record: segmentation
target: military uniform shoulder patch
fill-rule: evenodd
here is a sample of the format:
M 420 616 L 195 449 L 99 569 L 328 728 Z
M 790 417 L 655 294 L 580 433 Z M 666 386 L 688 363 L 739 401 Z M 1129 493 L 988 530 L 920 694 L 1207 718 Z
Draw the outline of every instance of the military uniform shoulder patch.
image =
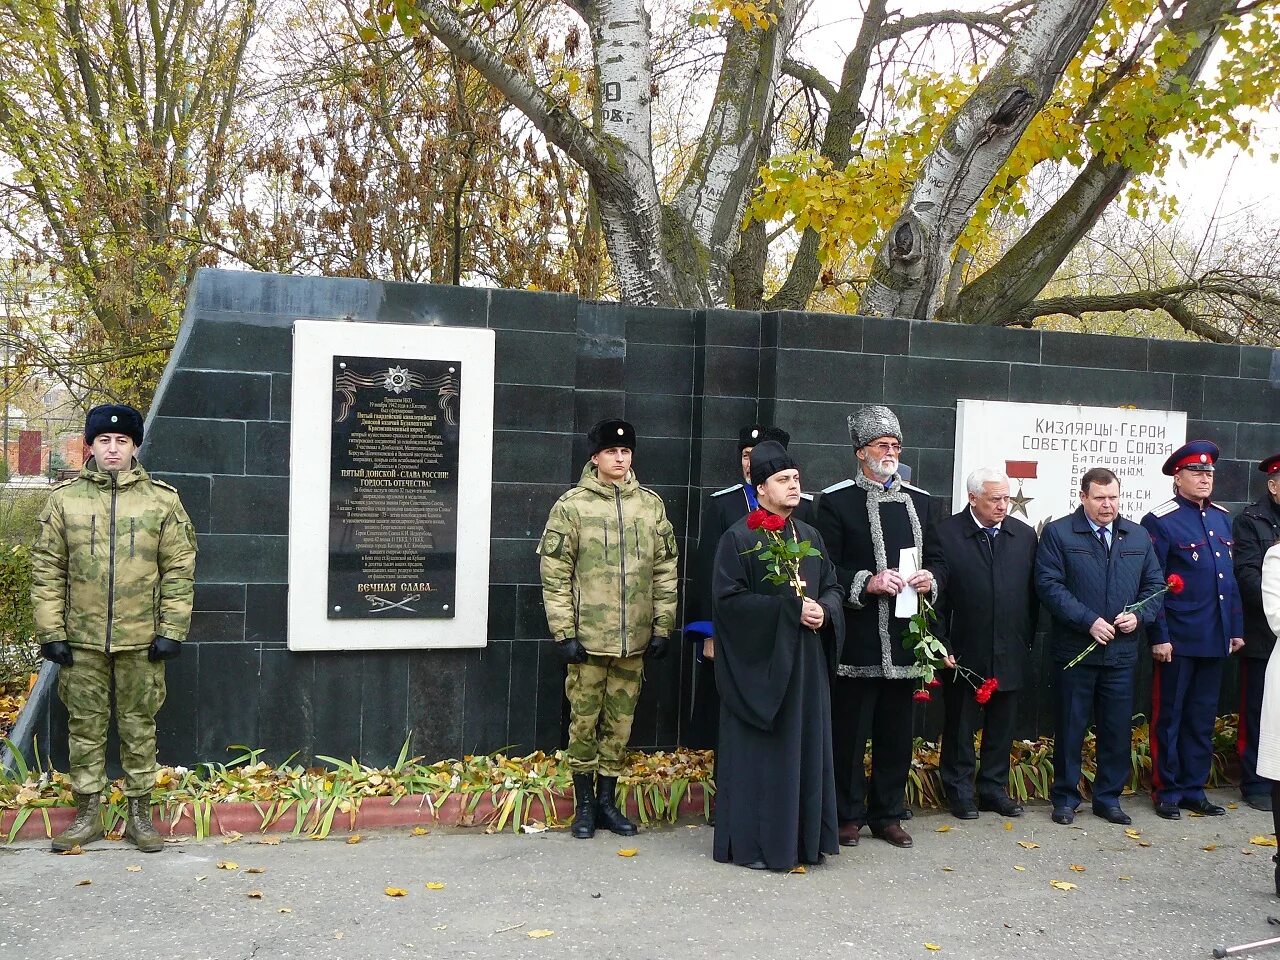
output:
M 154 477 L 150 477 L 151 482 L 155 485 L 170 491 L 176 494 L 180 494 L 176 487 L 165 481 Z
M 1209 506 L 1213 508 L 1217 509 L 1225 513 L 1231 514 L 1229 509 L 1218 504 L 1213 502 L 1210 502 Z
M 665 504 L 660 494 L 650 488 L 644 486 L 640 486 L 639 489 L 644 493 Z
M 1162 517 L 1174 512 L 1179 508 L 1179 502 L 1175 499 L 1171 499 L 1154 507 L 1150 512 L 1153 516 Z
M 50 489 L 51 492 L 67 487 L 72 484 L 76 483 L 82 477 L 75 477 L 60 481 L 52 485 Z
M 854 485 L 854 481 L 847 478 L 825 488 L 821 492 L 824 494 L 832 493 Z
M 929 491 L 901 480 L 901 486 L 906 489 L 912 490 L 930 497 L 931 495 Z
M 802 492 L 800 493 L 801 498 L 810 501 L 814 500 L 814 495 L 810 493 Z
M 743 489 L 743 483 L 738 483 L 731 486 L 721 489 L 710 494 L 711 497 L 717 497 Z

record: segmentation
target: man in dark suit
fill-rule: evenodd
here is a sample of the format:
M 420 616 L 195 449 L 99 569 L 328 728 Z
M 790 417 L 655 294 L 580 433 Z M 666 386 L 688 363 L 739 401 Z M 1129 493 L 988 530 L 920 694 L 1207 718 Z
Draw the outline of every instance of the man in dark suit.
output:
M 923 670 L 901 640 L 908 621 L 895 615 L 896 597 L 907 585 L 936 599 L 943 561 L 937 538 L 936 508 L 928 493 L 903 482 L 898 471 L 903 436 L 897 416 L 885 406 L 869 405 L 848 418 L 857 463 L 856 476 L 824 489 L 813 523 L 822 536 L 845 594 L 845 642 L 832 691 L 832 732 L 841 845 L 856 846 L 862 826 L 868 825 L 874 835 L 896 846 L 911 847 L 914 841 L 900 824 L 905 817 L 905 787 L 912 760 L 912 696 Z M 903 549 L 914 549 L 920 569 L 905 576 L 898 568 Z M 872 770 L 869 782 L 863 769 L 867 740 L 872 740 Z
M 1258 742 L 1266 665 L 1276 641 L 1265 616 L 1261 584 L 1263 558 L 1272 545 L 1280 542 L 1280 452 L 1262 461 L 1257 469 L 1267 476 L 1266 488 L 1258 501 L 1244 508 L 1233 521 L 1234 569 L 1241 596 L 1244 618 L 1244 645 L 1239 664 L 1240 706 L 1237 750 L 1241 765 L 1241 789 L 1244 801 L 1256 809 L 1269 811 L 1273 809 L 1273 784 L 1257 774 Z
M 975 820 L 983 809 L 1008 817 L 1020 816 L 1024 809 L 1006 794 L 1018 694 L 1025 683 L 1038 610 L 1034 578 L 1037 541 L 1034 529 L 1008 514 L 1009 480 L 1004 473 L 984 467 L 967 477 L 968 506 L 939 523 L 938 532 L 947 572 L 940 607 L 940 621 L 947 634 L 949 651 L 961 666 L 999 682 L 985 707 L 977 702 L 972 684 L 953 673 L 945 684 L 945 721 L 939 773 L 954 817 Z M 981 765 L 978 771 L 975 803 L 975 733 L 982 731 Z
M 740 429 L 738 440 L 739 461 L 742 481 L 713 492 L 707 499 L 702 511 L 695 565 L 686 599 L 686 625 L 705 624 L 706 630 L 687 629 L 686 636 L 695 646 L 695 663 L 694 690 L 688 731 L 684 739 L 685 745 L 697 749 L 712 749 L 716 748 L 720 706 L 714 675 L 713 665 L 715 641 L 709 630 L 712 613 L 712 575 L 717 546 L 722 535 L 737 521 L 757 507 L 756 492 L 750 481 L 750 455 L 759 443 L 772 440 L 787 448 L 790 438 L 789 432 L 776 427 L 751 424 Z M 793 514 L 797 520 L 808 522 L 812 495 L 802 493 L 800 503 Z
M 1129 825 L 1132 821 L 1118 803 L 1131 768 L 1131 728 L 1138 625 L 1153 623 L 1160 606 L 1156 599 L 1134 613 L 1125 609 L 1163 590 L 1163 575 L 1152 544 L 1143 527 L 1118 516 L 1119 480 L 1110 469 L 1092 468 L 1081 477 L 1080 507 L 1074 513 L 1049 523 L 1044 529 L 1036 561 L 1036 586 L 1040 600 L 1052 616 L 1050 643 L 1057 680 L 1052 820 L 1063 825 L 1072 823 L 1080 801 L 1081 750 L 1092 714 L 1096 729 L 1097 766 L 1093 785 L 1092 812 L 1113 823 Z M 1081 663 L 1067 666 L 1088 649 Z

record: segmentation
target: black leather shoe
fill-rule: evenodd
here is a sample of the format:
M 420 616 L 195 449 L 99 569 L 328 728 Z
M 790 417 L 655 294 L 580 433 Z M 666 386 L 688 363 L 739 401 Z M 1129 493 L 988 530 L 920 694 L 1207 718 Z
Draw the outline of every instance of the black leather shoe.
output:
M 1250 794 L 1243 797 L 1244 802 L 1253 809 L 1265 812 L 1270 812 L 1273 810 L 1272 797 L 1268 794 Z
M 1177 805 L 1170 802 L 1156 802 L 1154 805 L 1155 812 L 1160 817 L 1167 820 L 1180 820 L 1181 815 Z
M 1075 818 L 1075 811 L 1067 807 L 1057 807 L 1052 811 L 1051 818 L 1053 822 L 1064 825 L 1069 825 L 1073 823 Z
M 1122 808 L 1118 806 L 1098 807 L 1093 808 L 1094 815 L 1106 820 L 1111 823 L 1121 825 L 1132 825 L 1132 818 L 1124 812 Z
M 1007 796 L 994 796 L 978 799 L 978 810 L 995 812 L 1003 816 L 1012 818 L 1021 816 L 1024 812 L 1023 807 Z
M 1213 817 L 1225 815 L 1226 809 L 1222 806 L 1213 803 L 1204 797 L 1193 800 L 1183 799 L 1179 801 L 1178 806 L 1191 812 Z
M 962 820 L 974 820 L 979 818 L 978 808 L 967 802 L 958 802 L 950 805 L 950 813 L 954 818 Z
M 890 823 L 877 828 L 872 829 L 873 835 L 899 848 L 909 848 L 913 846 L 913 838 L 901 827 L 900 823 Z
M 757 870 L 768 870 L 768 865 L 762 860 L 756 860 L 742 865 L 748 869 Z
M 596 831 L 595 776 L 591 773 L 573 774 L 575 801 L 575 817 L 571 825 L 571 835 L 577 839 L 591 839 Z

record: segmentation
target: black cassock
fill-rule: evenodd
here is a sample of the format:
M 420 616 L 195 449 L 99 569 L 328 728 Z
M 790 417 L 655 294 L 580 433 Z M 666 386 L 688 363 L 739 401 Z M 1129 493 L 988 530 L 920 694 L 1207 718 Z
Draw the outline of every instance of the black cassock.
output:
M 804 559 L 800 570 L 806 594 L 823 606 L 827 618 L 817 632 L 800 626 L 801 602 L 790 584 L 776 585 L 764 580 L 765 562 L 749 550 L 766 535 L 748 529 L 744 517 L 728 529 L 718 544 L 713 580 L 713 609 L 716 640 L 715 674 L 721 700 L 717 779 L 714 856 L 717 861 L 745 864 L 763 860 L 771 869 L 789 869 L 799 863 L 817 863 L 820 854 L 839 853 L 830 716 L 830 684 L 844 634 L 842 592 L 818 531 L 804 522 L 790 521 L 784 536 L 810 541 L 824 556 Z

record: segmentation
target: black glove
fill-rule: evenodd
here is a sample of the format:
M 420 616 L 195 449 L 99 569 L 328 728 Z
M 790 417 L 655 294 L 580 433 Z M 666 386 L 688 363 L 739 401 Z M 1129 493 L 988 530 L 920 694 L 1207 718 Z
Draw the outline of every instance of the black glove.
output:
M 588 654 L 585 648 L 575 636 L 555 643 L 556 648 L 567 664 L 580 664 L 586 662 L 588 658 Z
M 73 656 L 72 649 L 66 641 L 54 641 L 41 644 L 40 648 L 42 657 L 51 662 L 68 667 L 73 665 Z
M 657 660 L 663 659 L 666 655 L 669 644 L 669 639 L 666 635 L 651 635 L 649 644 L 644 655 L 646 659 Z
M 181 642 L 156 634 L 148 650 L 148 661 L 155 662 L 175 658 L 181 654 Z

